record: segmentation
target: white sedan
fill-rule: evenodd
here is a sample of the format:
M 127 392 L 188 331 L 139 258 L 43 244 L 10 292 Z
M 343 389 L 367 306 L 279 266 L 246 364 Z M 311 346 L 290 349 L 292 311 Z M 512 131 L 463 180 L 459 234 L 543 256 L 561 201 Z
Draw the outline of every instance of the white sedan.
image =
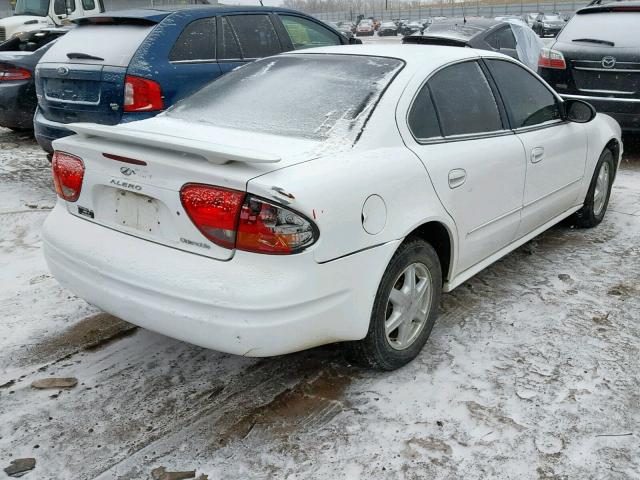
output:
M 143 327 L 208 348 L 248 356 L 275 356 L 333 342 L 345 342 L 352 359 L 371 367 L 390 370 L 401 366 L 419 354 L 434 327 L 440 296 L 567 216 L 579 227 L 593 227 L 603 219 L 622 150 L 619 124 L 580 101 L 563 101 L 538 76 L 519 63 L 498 53 L 455 47 L 374 45 L 333 47 L 288 53 L 256 61 L 224 76 L 156 118 L 117 126 L 70 124 L 76 135 L 56 141 L 52 168 L 59 199 L 44 228 L 44 250 L 50 270 L 63 285 L 99 308 Z

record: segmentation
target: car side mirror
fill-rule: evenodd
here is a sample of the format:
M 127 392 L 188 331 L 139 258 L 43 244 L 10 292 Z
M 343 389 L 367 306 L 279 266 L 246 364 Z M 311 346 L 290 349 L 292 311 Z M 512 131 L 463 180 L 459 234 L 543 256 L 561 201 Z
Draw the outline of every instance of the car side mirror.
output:
M 581 100 L 565 100 L 565 106 L 566 118 L 571 121 L 577 123 L 587 123 L 591 121 L 595 118 L 597 112 L 591 104 Z
M 350 37 L 349 40 L 349 44 L 362 44 L 362 40 L 358 38 L 354 37 Z

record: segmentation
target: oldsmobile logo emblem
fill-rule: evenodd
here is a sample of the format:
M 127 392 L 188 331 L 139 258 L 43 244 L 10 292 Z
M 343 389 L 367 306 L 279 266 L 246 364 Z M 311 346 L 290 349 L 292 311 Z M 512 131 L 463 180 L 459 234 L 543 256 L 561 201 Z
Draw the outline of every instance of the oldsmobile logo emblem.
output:
M 609 69 L 614 68 L 616 64 L 616 58 L 612 56 L 606 56 L 602 59 L 601 63 L 604 68 Z
M 69 68 L 65 66 L 62 66 L 57 68 L 57 73 L 60 75 L 68 75 L 69 73 Z
M 132 168 L 126 167 L 121 167 L 120 170 L 121 173 L 127 176 L 132 176 L 130 175 L 137 173 Z

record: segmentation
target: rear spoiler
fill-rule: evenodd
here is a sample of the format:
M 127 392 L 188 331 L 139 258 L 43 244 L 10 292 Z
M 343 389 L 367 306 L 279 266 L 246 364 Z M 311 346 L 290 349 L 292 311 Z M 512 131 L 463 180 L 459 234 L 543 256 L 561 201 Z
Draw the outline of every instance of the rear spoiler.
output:
M 431 45 L 450 46 L 465 47 L 467 46 L 467 42 L 463 40 L 452 38 L 433 35 L 433 36 L 423 34 L 419 36 L 407 36 L 402 39 L 402 44 L 418 44 Z
M 140 145 L 182 153 L 186 153 L 202 157 L 211 163 L 221 165 L 232 161 L 246 163 L 276 163 L 280 161 L 279 157 L 266 153 L 240 147 L 229 146 L 196 139 L 192 139 L 116 126 L 109 126 L 87 123 L 73 123 L 65 126 L 82 137 L 88 138 L 95 137 L 118 141 L 127 144 Z
M 134 10 L 103 13 L 79 18 L 71 21 L 79 26 L 90 25 L 131 25 L 150 26 L 158 24 L 168 16 L 170 12 L 158 10 L 144 10 Z

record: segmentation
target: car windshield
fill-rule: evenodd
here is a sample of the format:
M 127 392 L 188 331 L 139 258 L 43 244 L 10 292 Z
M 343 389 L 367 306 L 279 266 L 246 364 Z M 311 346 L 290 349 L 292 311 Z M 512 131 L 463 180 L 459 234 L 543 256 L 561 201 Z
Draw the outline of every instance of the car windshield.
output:
M 558 15 L 545 15 L 543 18 L 544 21 L 563 21 L 562 17 L 561 17 Z
M 636 31 L 640 22 L 640 12 L 607 12 L 603 13 L 596 13 L 580 14 L 573 16 L 563 29 L 558 38 L 558 41 L 565 42 L 578 42 L 585 39 L 608 42 L 612 42 L 616 47 L 627 48 L 637 48 L 640 43 L 635 35 L 631 35 L 630 32 Z
M 166 116 L 192 122 L 208 124 L 228 128 L 320 140 L 336 139 L 338 143 L 354 143 L 383 91 L 403 65 L 401 60 L 381 57 L 329 54 L 289 54 L 264 59 L 248 64 L 220 78 L 166 112 Z
M 16 4 L 15 9 L 14 15 L 26 15 L 39 16 L 46 17 L 49 12 L 49 0 L 18 0 Z

